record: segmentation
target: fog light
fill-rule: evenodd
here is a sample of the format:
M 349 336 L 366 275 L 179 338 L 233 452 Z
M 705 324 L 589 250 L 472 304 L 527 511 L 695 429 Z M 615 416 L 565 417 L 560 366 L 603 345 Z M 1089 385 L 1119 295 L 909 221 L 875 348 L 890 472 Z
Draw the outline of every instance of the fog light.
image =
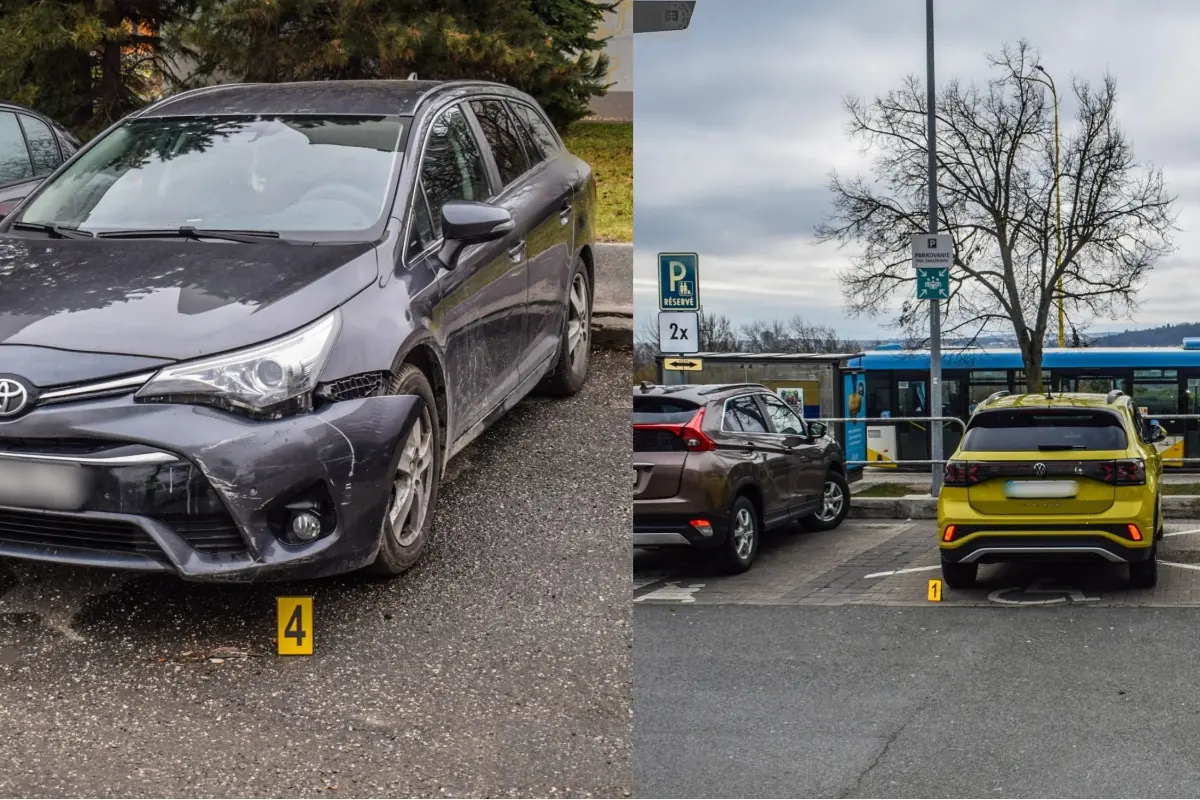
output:
M 308 542 L 317 538 L 321 532 L 321 521 L 316 515 L 306 511 L 294 513 L 291 520 L 291 531 L 298 540 Z
M 689 520 L 689 524 L 703 536 L 708 537 L 712 536 L 712 527 L 709 521 L 704 519 L 695 519 Z

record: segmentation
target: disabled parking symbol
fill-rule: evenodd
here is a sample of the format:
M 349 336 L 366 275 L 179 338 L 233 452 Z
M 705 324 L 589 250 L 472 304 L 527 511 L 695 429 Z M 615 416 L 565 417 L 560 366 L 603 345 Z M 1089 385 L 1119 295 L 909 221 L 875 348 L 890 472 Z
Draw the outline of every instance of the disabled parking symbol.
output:
M 1007 605 L 1047 605 L 1065 603 L 1081 603 L 1095 601 L 1100 598 L 1088 596 L 1083 592 L 1073 587 L 1052 585 L 1049 580 L 1042 578 L 1026 587 L 1010 587 L 993 591 L 987 596 L 990 601 Z

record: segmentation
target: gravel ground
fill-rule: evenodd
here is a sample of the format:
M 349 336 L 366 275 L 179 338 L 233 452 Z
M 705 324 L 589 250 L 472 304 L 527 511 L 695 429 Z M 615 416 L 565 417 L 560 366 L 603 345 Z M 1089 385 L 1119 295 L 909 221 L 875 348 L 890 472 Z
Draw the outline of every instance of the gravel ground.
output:
M 390 583 L 346 578 L 298 585 L 204 586 L 166 579 L 9 562 L 0 569 L 0 796 L 560 796 L 625 796 L 631 788 L 630 582 L 628 481 L 629 354 L 597 351 L 588 387 L 573 400 L 528 399 L 459 457 L 442 492 L 431 549 L 415 570 Z M 276 595 L 314 595 L 316 655 L 283 659 L 274 653 Z

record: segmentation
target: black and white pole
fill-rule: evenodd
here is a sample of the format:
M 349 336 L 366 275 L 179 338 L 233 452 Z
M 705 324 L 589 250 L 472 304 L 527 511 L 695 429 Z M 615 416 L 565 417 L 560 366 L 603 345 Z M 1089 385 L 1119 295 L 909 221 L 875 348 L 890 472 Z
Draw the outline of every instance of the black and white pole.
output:
M 928 126 L 927 139 L 928 161 L 928 199 L 929 207 L 928 233 L 932 235 L 938 233 L 938 215 L 936 161 L 936 118 L 935 101 L 933 0 L 926 0 L 927 40 L 927 104 Z M 940 300 L 930 299 L 930 417 L 941 417 L 943 409 L 941 377 Z M 934 498 L 939 495 L 942 483 L 943 469 L 943 424 L 936 421 L 930 424 L 932 469 L 931 482 L 931 493 Z

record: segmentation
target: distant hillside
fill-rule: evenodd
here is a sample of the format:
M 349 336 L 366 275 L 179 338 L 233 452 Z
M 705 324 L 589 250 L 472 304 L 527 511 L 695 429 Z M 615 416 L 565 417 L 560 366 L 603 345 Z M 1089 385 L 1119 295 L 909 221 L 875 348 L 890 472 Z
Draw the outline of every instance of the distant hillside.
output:
M 1200 322 L 1164 326 L 1140 330 L 1134 330 L 1116 333 L 1089 336 L 1090 346 L 1103 347 L 1168 346 L 1179 346 L 1184 338 L 1200 337 Z

